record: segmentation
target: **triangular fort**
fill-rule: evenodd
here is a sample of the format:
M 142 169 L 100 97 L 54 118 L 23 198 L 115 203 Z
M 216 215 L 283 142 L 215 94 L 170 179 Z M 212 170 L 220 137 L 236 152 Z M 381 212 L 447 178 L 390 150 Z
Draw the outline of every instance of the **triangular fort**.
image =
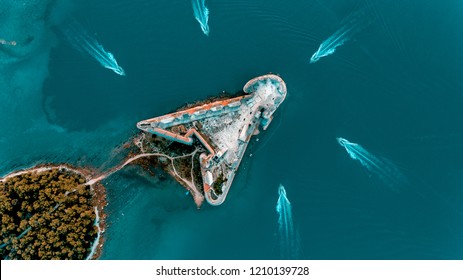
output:
M 170 160 L 172 166 L 169 170 L 172 175 L 190 191 L 199 207 L 205 198 L 209 204 L 217 206 L 224 202 L 251 137 L 259 132 L 260 124 L 264 130 L 268 127 L 276 110 L 284 100 L 287 92 L 285 82 L 277 75 L 269 74 L 252 79 L 246 83 L 243 89 L 245 95 L 216 101 L 205 101 L 196 106 L 169 114 L 138 122 L 137 127 L 147 135 L 162 139 L 170 144 L 158 147 L 151 146 L 150 152 L 165 153 L 164 162 Z M 174 142 L 189 146 L 198 148 L 191 153 L 191 162 L 182 164 L 188 168 L 183 168 L 184 177 L 181 173 L 181 166 L 174 160 L 183 158 L 182 153 L 174 153 L 169 149 Z M 195 153 L 199 162 L 199 168 L 195 168 Z

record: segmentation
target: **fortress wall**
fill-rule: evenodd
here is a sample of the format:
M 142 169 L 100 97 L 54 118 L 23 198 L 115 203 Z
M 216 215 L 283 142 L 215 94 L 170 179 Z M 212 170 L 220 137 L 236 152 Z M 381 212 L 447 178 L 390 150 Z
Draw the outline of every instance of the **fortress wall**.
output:
M 195 129 L 194 129 L 189 130 L 192 131 L 192 135 L 194 133 L 198 139 L 205 147 L 210 153 L 210 154 L 214 155 L 215 153 L 215 151 L 207 140 Z M 190 132 L 186 133 L 189 134 L 189 133 Z
M 192 145 L 193 141 L 191 137 L 187 137 L 179 135 L 163 129 L 157 128 L 153 128 L 155 129 L 148 129 L 147 131 L 153 134 L 160 136 L 169 140 L 175 141 L 180 143 L 188 145 Z
M 210 103 L 204 104 L 199 106 L 165 115 L 145 120 L 138 123 L 137 125 L 140 129 L 140 124 L 145 123 L 150 123 L 155 124 L 159 123 L 164 119 L 172 117 L 178 124 L 182 124 L 186 122 L 189 122 L 210 116 L 214 116 L 219 113 L 224 112 L 231 112 L 230 110 L 231 108 L 227 105 L 239 102 L 243 99 L 249 99 L 254 95 L 250 94 L 225 100 L 217 101 Z M 206 114 L 199 116 L 194 117 L 194 113 L 205 110 Z M 183 118 L 184 115 L 188 115 L 188 118 Z M 169 124 L 169 126 L 173 126 L 175 124 Z M 235 110 L 239 109 L 238 105 Z M 213 115 L 206 115 L 211 114 Z
M 255 92 L 256 89 L 254 87 L 259 83 L 265 81 L 269 79 L 274 82 L 278 83 L 279 85 L 278 89 L 282 94 L 286 94 L 287 92 L 286 85 L 284 81 L 278 76 L 273 74 L 270 74 L 258 77 L 257 77 L 247 82 L 243 88 L 244 93 L 250 93 Z
M 184 136 L 159 128 L 156 128 L 152 129 L 148 129 L 147 131 L 151 133 L 167 139 L 188 145 L 192 145 L 193 144 L 193 140 L 192 135 L 194 134 L 203 145 L 211 154 L 215 154 L 214 150 L 208 141 L 204 139 L 204 137 L 195 129 L 194 128 L 189 130 L 188 131 Z
M 173 117 L 176 115 L 171 114 L 160 117 L 160 119 L 155 122 L 153 122 L 150 124 L 164 128 L 175 126 L 188 123 L 195 121 L 201 120 L 205 118 L 215 117 L 233 112 L 238 111 L 240 107 L 231 107 L 227 106 L 220 109 L 214 110 L 208 110 L 201 114 L 197 114 L 189 115 L 188 113 L 188 118 L 184 118 L 183 115 L 178 116 L 171 122 L 166 123 L 162 123 L 162 120 L 168 119 L 169 117 Z M 178 113 L 173 113 L 176 114 Z

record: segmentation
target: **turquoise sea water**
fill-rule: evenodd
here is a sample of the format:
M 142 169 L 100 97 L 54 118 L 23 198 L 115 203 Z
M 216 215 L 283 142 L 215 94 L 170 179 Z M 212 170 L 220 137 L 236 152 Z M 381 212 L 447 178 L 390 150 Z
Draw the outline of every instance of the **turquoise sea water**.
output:
M 0 175 L 42 162 L 65 162 L 104 169 L 122 160 L 117 148 L 136 132 L 135 123 L 140 120 L 164 114 L 187 102 L 202 99 L 223 91 L 236 92 L 252 77 L 272 72 L 280 74 L 287 84 L 288 94 L 268 130 L 258 136 L 259 141 L 251 144 L 226 201 L 221 207 L 205 206 L 198 210 L 183 188 L 169 178 L 157 178 L 151 182 L 140 176 L 137 168 L 128 168 L 105 180 L 109 204 L 106 209 L 109 216 L 102 259 L 280 259 L 278 214 L 275 210 L 279 184 L 284 185 L 291 208 L 294 227 L 298 234 L 298 257 L 302 259 L 463 259 L 463 113 L 463 52 L 463 5 L 462 1 L 337 0 L 291 1 L 263 0 L 205 0 L 209 13 L 209 36 L 205 35 L 194 15 L 191 1 L 148 0 L 120 1 L 31 1 L 24 7 L 11 0 L 2 0 L 0 7 L 0 39 L 18 41 L 17 47 L 0 45 Z M 59 33 L 59 27 L 67 20 L 76 20 L 116 58 L 127 74 L 123 77 L 103 67 L 91 57 L 72 48 Z M 392 188 L 347 154 L 337 141 L 336 137 L 343 137 L 392 164 L 407 178 L 407 182 Z M 321 43 L 346 24 L 353 15 L 359 15 L 365 24 L 331 54 L 311 64 L 310 59 Z

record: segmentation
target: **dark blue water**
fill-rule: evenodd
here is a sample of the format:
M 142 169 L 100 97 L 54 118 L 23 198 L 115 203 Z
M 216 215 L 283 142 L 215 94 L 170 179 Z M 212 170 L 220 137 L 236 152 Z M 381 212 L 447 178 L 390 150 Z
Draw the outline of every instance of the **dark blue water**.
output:
M 1 116 L 0 128 L 5 132 L 0 138 L 0 174 L 41 162 L 69 162 L 77 165 L 108 166 L 119 160 L 116 148 L 134 133 L 137 121 L 166 113 L 187 102 L 202 99 L 222 91 L 237 92 L 250 78 L 270 72 L 279 73 L 288 85 L 288 95 L 270 126 L 249 149 L 225 204 L 219 207 L 204 206 L 199 212 L 184 189 L 170 179 L 146 181 L 134 167 L 106 179 L 109 219 L 102 259 L 279 259 L 278 216 L 275 210 L 279 185 L 283 184 L 292 207 L 294 225 L 299 235 L 299 257 L 303 259 L 463 259 L 463 188 L 463 85 L 462 81 L 463 65 L 463 2 L 455 0 L 426 1 L 353 1 L 208 0 L 210 34 L 206 37 L 194 17 L 191 2 L 163 0 L 102 1 L 78 1 L 72 6 L 57 6 L 45 25 L 44 40 L 27 55 L 2 65 Z M 112 52 L 128 75 L 120 76 L 104 68 L 89 56 L 72 49 L 56 32 L 56 26 L 71 18 L 75 19 L 108 50 Z M 408 182 L 392 189 L 351 158 L 337 142 L 335 137 L 342 137 L 359 144 L 377 157 L 386 158 L 407 177 Z M 337 31 L 353 13 L 365 17 L 365 26 L 332 54 L 311 65 L 308 61 L 321 42 Z M 0 27 L 0 38 L 10 36 L 26 42 L 13 23 Z M 1 60 L 7 61 L 9 53 L 0 45 Z

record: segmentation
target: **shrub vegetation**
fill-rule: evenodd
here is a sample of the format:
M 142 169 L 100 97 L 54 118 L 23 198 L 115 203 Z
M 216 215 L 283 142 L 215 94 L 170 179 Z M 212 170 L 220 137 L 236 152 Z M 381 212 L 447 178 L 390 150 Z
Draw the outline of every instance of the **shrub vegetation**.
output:
M 85 186 L 86 178 L 76 173 L 59 168 L 43 172 L 30 172 L 10 178 L 0 184 L 0 202 L 1 234 L 0 253 L 2 259 L 85 259 L 97 234 L 97 230 L 94 225 L 95 215 L 92 203 L 92 194 L 89 186 Z

